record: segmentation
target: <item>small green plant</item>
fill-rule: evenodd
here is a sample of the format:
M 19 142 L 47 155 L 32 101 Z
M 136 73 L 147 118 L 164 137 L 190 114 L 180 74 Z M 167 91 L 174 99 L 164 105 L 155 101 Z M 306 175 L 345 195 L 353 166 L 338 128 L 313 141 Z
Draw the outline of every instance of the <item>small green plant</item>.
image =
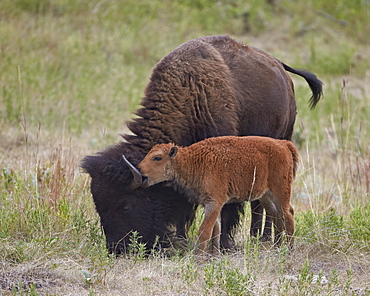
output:
M 352 210 L 350 214 L 350 233 L 352 238 L 357 241 L 366 243 L 364 244 L 369 246 L 370 238 L 370 203 L 363 207 L 357 207 Z
M 36 296 L 40 294 L 37 292 L 37 288 L 35 283 L 32 283 L 28 285 L 26 285 L 22 282 L 20 282 L 15 286 L 13 287 L 12 291 L 12 295 L 17 296 Z
M 186 283 L 190 285 L 196 281 L 199 275 L 199 269 L 197 265 L 194 262 L 190 261 L 191 262 L 183 263 L 182 266 L 181 270 L 182 276 L 186 282 Z M 211 284 L 210 282 L 209 284 Z M 206 281 L 206 278 L 205 279 Z
M 147 252 L 146 248 L 146 244 L 140 241 L 142 237 L 141 237 L 137 231 L 133 231 L 130 236 L 129 240 L 130 242 L 128 248 L 129 246 L 129 251 L 132 257 L 136 259 L 137 260 L 143 260 L 146 256 L 146 252 Z
M 302 268 L 301 269 L 298 279 L 298 288 L 300 292 L 301 295 L 304 295 L 304 291 L 306 291 L 308 285 L 309 286 L 311 283 L 313 278 L 313 274 L 311 273 L 310 272 L 310 263 L 308 259 L 306 259 L 304 264 Z
M 203 268 L 204 274 L 204 283 L 203 287 L 205 294 L 209 294 L 213 292 L 217 292 L 220 293 L 221 291 L 227 295 L 251 295 L 254 287 L 255 282 L 255 278 L 248 271 L 245 275 L 239 268 L 235 268 L 231 266 L 230 261 L 226 258 L 210 263 Z
M 344 291 L 345 293 L 349 293 L 350 291 L 351 286 L 353 278 L 353 270 L 351 269 L 349 269 L 346 271 L 347 275 L 347 280 L 344 287 Z
M 86 285 L 90 287 L 92 285 L 93 281 L 93 280 L 98 274 L 96 273 L 92 274 L 89 272 L 85 270 L 81 270 L 81 274 L 83 275 Z

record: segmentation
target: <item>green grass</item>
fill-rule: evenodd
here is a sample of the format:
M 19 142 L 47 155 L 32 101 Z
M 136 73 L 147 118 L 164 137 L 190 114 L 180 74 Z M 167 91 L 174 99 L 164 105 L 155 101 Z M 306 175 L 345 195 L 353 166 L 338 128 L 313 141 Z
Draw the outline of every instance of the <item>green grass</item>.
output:
M 147 295 L 155 294 L 228 295 L 370 295 L 370 249 L 370 176 L 369 117 L 370 95 L 368 38 L 370 5 L 369 1 L 275 1 L 274 6 L 265 1 L 218 1 L 216 5 L 210 0 L 152 1 L 2 0 L 0 4 L 0 256 L 0 294 L 11 295 L 120 295 L 124 294 Z M 119 134 L 127 131 L 125 123 L 138 107 L 153 66 L 176 46 L 194 37 L 212 34 L 228 34 L 253 46 L 260 47 L 293 67 L 309 69 L 323 79 L 325 96 L 315 110 L 310 111 L 307 102 L 311 92 L 301 78 L 292 76 L 295 84 L 298 110 L 294 139 L 299 148 L 302 160 L 294 186 L 293 203 L 296 214 L 296 247 L 290 255 L 284 247 L 277 249 L 266 243 L 257 244 L 248 237 L 250 217 L 246 214 L 236 235 L 237 251 L 200 262 L 191 252 L 201 218 L 201 212 L 191 230 L 188 250 L 166 250 L 164 254 L 152 251 L 148 259 L 143 256 L 145 246 L 139 243 L 138 234 L 132 240 L 132 253 L 117 260 L 107 255 L 104 238 L 89 190 L 89 177 L 79 171 L 78 164 L 80 159 L 120 140 Z

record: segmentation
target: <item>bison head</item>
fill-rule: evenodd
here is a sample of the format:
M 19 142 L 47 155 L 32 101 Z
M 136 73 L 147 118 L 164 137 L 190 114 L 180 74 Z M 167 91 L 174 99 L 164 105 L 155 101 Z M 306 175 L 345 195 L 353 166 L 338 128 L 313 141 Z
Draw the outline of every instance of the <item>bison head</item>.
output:
M 184 196 L 170 188 L 160 184 L 154 186 L 150 188 L 136 188 L 133 175 L 121 156 L 125 155 L 135 166 L 145 156 L 143 152 L 135 150 L 127 143 L 121 143 L 120 145 L 109 148 L 95 156 L 88 156 L 83 159 L 81 166 L 91 177 L 91 190 L 96 209 L 100 217 L 102 227 L 106 236 L 107 247 L 109 252 L 119 254 L 126 250 L 130 242 L 130 237 L 133 231 L 138 232 L 142 242 L 146 244 L 147 249 L 151 249 L 157 241 L 161 247 L 169 246 L 173 237 L 185 237 L 187 223 L 191 223 L 195 205 L 190 204 Z

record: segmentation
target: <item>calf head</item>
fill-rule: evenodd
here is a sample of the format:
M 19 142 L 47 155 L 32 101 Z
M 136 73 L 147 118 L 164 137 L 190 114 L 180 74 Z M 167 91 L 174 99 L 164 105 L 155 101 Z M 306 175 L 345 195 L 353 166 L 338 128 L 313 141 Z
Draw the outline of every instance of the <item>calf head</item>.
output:
M 167 144 L 160 144 L 153 147 L 145 157 L 139 164 L 138 167 L 143 177 L 142 187 L 145 188 L 161 182 L 170 180 L 173 176 L 173 171 L 172 160 L 177 155 L 178 147 L 171 143 Z

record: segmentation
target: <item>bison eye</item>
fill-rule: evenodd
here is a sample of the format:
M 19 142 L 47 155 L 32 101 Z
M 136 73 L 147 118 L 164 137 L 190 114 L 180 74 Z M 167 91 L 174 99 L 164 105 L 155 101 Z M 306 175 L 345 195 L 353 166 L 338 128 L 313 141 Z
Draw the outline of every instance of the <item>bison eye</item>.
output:
M 128 212 L 131 208 L 131 206 L 129 205 L 127 205 L 122 208 L 123 212 Z
M 162 157 L 158 156 L 157 156 L 152 159 L 155 161 L 161 161 L 162 159 Z

